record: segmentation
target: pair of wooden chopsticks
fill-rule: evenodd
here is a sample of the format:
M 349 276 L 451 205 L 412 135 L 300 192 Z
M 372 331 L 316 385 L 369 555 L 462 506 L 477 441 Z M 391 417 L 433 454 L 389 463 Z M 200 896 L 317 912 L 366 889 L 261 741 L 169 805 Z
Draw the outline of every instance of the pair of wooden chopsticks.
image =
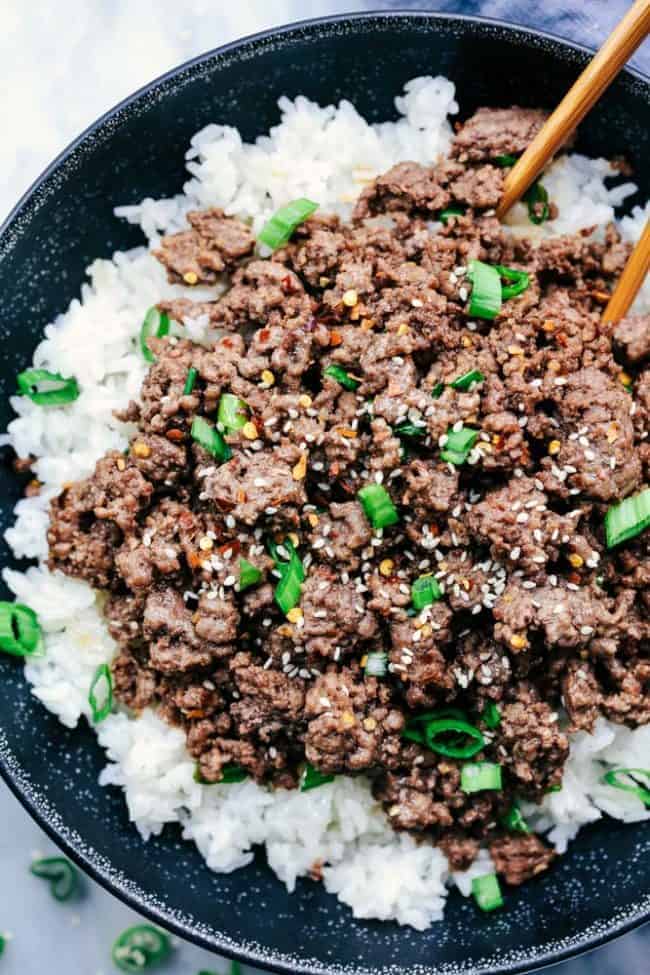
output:
M 637 0 L 572 87 L 509 173 L 505 181 L 503 196 L 496 212 L 502 218 L 515 202 L 523 195 L 593 106 L 650 32 L 650 0 Z M 605 322 L 619 321 L 628 311 L 650 268 L 650 225 L 649 221 L 621 276 L 602 317 Z

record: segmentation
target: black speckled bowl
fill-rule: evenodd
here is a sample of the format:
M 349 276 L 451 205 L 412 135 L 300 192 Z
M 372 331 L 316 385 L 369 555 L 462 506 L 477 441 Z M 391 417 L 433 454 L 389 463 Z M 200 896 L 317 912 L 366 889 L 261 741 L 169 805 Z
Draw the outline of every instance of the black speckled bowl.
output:
M 243 960 L 287 972 L 384 972 L 477 973 L 519 972 L 564 958 L 618 935 L 650 917 L 650 824 L 621 827 L 606 821 L 584 831 L 552 872 L 509 895 L 506 911 L 484 916 L 458 895 L 451 895 L 445 920 L 422 934 L 395 925 L 357 920 L 320 886 L 305 880 L 291 897 L 259 856 L 249 867 L 226 877 L 211 874 L 194 848 L 171 829 L 145 845 L 129 823 L 120 791 L 97 786 L 103 756 L 89 728 L 66 731 L 30 694 L 17 661 L 0 658 L 0 762 L 4 778 L 34 817 L 83 868 L 129 904 L 182 936 Z M 13 212 L 0 233 L 0 282 L 2 294 L 0 381 L 0 428 L 12 418 L 7 398 L 44 325 L 78 293 L 90 259 L 142 242 L 138 231 L 112 218 L 113 206 L 180 191 L 184 178 L 184 151 L 193 132 L 212 120 L 237 125 L 248 141 L 278 121 L 277 97 L 302 93 L 323 103 L 349 97 L 370 120 L 394 117 L 393 96 L 407 79 L 420 74 L 443 73 L 454 79 L 464 114 L 479 104 L 554 104 L 585 63 L 589 53 L 549 36 L 481 20 L 413 13 L 351 16 L 310 23 L 263 34 L 201 57 L 153 83 L 102 118 L 53 163 Z M 579 148 L 591 154 L 628 154 L 646 197 L 650 190 L 649 81 L 629 71 L 621 76 L 582 129 Z M 7 465 L 0 469 L 0 529 L 8 525 L 21 488 Z M 11 561 L 5 545 L 1 562 Z

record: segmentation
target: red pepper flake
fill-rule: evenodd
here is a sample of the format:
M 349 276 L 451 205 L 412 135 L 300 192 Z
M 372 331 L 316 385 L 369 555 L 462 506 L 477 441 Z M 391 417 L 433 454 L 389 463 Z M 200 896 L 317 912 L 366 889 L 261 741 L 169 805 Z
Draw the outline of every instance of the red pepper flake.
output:
M 184 439 L 185 434 L 182 430 L 175 428 L 166 431 L 166 438 L 173 442 L 178 442 Z
M 291 275 L 287 274 L 281 280 L 281 288 L 285 294 L 293 294 L 297 289 L 294 281 Z
M 223 544 L 216 549 L 216 553 L 222 555 L 230 549 L 234 557 L 240 554 L 241 546 L 239 539 L 233 539 Z
M 494 450 L 499 451 L 503 449 L 504 445 L 504 437 L 500 434 L 495 434 L 492 438 L 492 445 Z
M 335 330 L 330 331 L 330 345 L 334 347 L 341 345 L 343 340 L 341 334 Z

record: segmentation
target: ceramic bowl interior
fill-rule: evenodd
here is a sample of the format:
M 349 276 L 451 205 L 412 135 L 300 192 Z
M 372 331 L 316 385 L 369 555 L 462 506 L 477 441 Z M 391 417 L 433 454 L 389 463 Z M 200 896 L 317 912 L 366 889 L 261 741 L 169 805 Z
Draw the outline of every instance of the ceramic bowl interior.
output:
M 567 855 L 549 873 L 509 896 L 507 911 L 486 917 L 458 895 L 451 895 L 445 921 L 422 933 L 394 925 L 357 919 L 313 881 L 302 881 L 291 897 L 268 869 L 260 853 L 249 867 L 226 877 L 210 873 L 196 851 L 171 828 L 145 845 L 129 822 L 120 792 L 97 786 L 103 756 L 87 726 L 66 731 L 31 695 L 16 662 L 0 657 L 0 763 L 6 780 L 33 815 L 74 858 L 117 895 L 181 935 L 260 965 L 293 972 L 380 972 L 493 973 L 524 970 L 559 959 L 612 937 L 650 916 L 650 823 L 622 828 L 606 821 L 584 830 Z M 193 133 L 211 120 L 236 125 L 248 141 L 278 121 L 277 97 L 302 93 L 324 104 L 347 97 L 372 121 L 395 117 L 393 98 L 408 78 L 441 72 L 454 80 L 464 116 L 480 105 L 554 105 L 588 59 L 588 53 L 552 38 L 490 22 L 425 14 L 346 16 L 277 31 L 235 44 L 183 66 L 131 98 L 98 122 L 54 163 L 16 209 L 0 236 L 0 284 L 2 296 L 0 375 L 0 428 L 12 418 L 7 399 L 45 324 L 78 293 L 90 260 L 142 242 L 139 231 L 113 218 L 113 206 L 179 192 L 184 180 L 184 152 Z M 642 77 L 627 72 L 615 83 L 581 130 L 579 149 L 593 155 L 627 154 L 646 197 L 650 189 L 648 105 L 650 86 Z M 0 470 L 0 529 L 6 528 L 22 488 L 7 462 Z M 2 565 L 11 561 L 6 545 L 0 543 Z

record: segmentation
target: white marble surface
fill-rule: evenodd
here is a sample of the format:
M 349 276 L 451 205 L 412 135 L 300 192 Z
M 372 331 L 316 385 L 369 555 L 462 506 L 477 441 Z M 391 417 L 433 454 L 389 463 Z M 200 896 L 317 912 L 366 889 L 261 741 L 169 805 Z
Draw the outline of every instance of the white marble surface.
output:
M 445 0 L 430 2 L 355 2 L 351 0 L 252 0 L 227 5 L 223 0 L 38 0 L 0 0 L 0 63 L 3 81 L 0 98 L 0 219 L 54 155 L 95 118 L 131 91 L 183 60 L 245 34 L 288 21 L 348 10 L 395 6 L 430 7 L 499 16 L 552 29 L 586 43 L 597 44 L 626 6 L 626 0 Z M 2 784 L 0 787 L 0 931 L 10 936 L 0 963 L 0 975 L 111 975 L 110 945 L 120 930 L 134 922 L 136 915 L 89 881 L 84 883 L 84 895 L 76 904 L 62 905 L 51 899 L 46 885 L 27 872 L 33 851 L 52 852 L 53 847 Z M 582 959 L 551 969 L 555 975 L 649 975 L 650 930 L 645 929 Z M 228 963 L 188 945 L 177 944 L 172 960 L 164 968 L 165 975 L 194 975 L 200 971 L 225 974 Z M 638 62 L 648 67 L 648 57 Z

